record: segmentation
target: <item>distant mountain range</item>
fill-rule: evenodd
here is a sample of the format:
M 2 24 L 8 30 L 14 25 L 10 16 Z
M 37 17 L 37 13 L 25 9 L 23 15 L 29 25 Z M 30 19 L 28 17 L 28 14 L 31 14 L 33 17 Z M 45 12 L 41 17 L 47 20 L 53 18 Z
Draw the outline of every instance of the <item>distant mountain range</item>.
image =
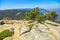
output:
M 6 18 L 15 19 L 23 19 L 25 15 L 25 12 L 32 10 L 32 8 L 26 8 L 22 9 L 12 9 L 4 10 L 0 10 L 0 19 Z M 42 14 L 47 13 L 48 13 L 52 10 L 48 10 L 41 8 L 40 9 L 40 13 L 44 13 Z M 60 19 L 60 9 L 55 9 L 53 10 L 57 12 L 59 16 L 58 15 L 58 19 Z

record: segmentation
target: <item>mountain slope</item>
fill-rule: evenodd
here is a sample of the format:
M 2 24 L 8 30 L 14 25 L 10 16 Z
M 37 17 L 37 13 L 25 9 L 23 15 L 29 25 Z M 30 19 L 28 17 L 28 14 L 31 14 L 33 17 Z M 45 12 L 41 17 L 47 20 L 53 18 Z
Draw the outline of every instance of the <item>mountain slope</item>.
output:
M 25 8 L 23 9 L 12 9 L 4 10 L 0 10 L 0 19 L 6 18 L 13 19 L 23 19 L 25 16 L 25 12 L 32 10 L 34 9 L 32 8 Z M 41 8 L 40 9 L 40 13 L 44 13 L 43 14 L 48 13 L 53 10 L 48 10 Z M 58 19 L 60 19 L 60 9 L 52 9 L 58 13 Z
M 20 19 L 21 18 L 24 17 L 24 12 L 25 14 L 26 10 L 22 10 L 16 9 L 12 9 L 8 10 L 0 10 L 0 19 L 2 19 L 6 17 L 13 19 Z M 21 17 L 19 18 L 17 17 Z M 20 15 L 17 15 L 18 14 Z

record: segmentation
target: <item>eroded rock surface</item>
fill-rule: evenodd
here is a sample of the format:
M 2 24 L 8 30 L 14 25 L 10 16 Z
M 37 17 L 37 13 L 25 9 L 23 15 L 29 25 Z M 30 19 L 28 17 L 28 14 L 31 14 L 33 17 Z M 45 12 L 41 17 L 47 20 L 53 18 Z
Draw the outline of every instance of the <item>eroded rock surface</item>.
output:
M 30 30 L 30 27 L 27 25 L 27 23 L 24 22 L 22 20 L 21 23 L 12 24 L 13 26 L 12 26 L 14 28 L 14 35 L 11 38 L 8 37 L 2 40 L 7 40 L 7 39 L 10 40 L 11 39 L 11 40 L 60 40 L 60 24 L 56 24 L 56 23 L 48 21 L 49 23 L 44 23 L 44 24 L 38 23 L 37 25 L 35 22 L 33 28 Z M 9 29 L 8 25 L 7 27 L 5 27 L 5 29 Z M 56 24 L 55 26 L 53 25 L 52 24 Z M 50 25 L 49 23 L 51 23 Z M 58 25 L 57 27 L 56 25 Z M 0 30 L 1 30 L 1 27 Z M 9 26 L 10 26 L 10 25 Z M 3 28 L 2 29 L 3 29 Z

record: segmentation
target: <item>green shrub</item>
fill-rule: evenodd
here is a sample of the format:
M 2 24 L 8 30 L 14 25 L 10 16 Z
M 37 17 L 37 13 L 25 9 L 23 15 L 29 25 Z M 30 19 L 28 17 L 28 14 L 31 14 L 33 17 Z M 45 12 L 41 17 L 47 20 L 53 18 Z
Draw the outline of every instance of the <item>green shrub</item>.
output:
M 40 14 L 36 15 L 36 16 L 35 20 L 40 23 L 43 22 L 44 22 L 45 18 L 45 16 L 41 14 Z
M 0 40 L 2 40 L 7 37 L 12 36 L 13 33 L 12 32 L 8 30 L 5 30 L 1 32 L 0 35 Z
M 34 24 L 27 25 L 30 27 L 30 30 L 33 28 Z

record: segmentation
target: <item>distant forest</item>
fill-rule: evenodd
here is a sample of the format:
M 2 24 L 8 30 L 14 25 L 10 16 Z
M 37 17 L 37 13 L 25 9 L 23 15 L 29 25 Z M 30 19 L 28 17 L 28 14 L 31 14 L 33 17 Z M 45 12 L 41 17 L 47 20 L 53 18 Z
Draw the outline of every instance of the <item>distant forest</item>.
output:
M 38 16 L 44 16 L 45 17 L 45 15 L 47 16 L 47 19 L 51 19 L 52 18 L 54 19 L 55 18 L 56 19 L 57 15 L 55 11 L 51 11 L 50 13 L 48 10 L 45 10 L 45 9 L 41 9 L 39 7 L 37 7 L 33 9 L 9 9 L 9 10 L 0 10 L 0 19 L 11 19 L 13 20 L 16 19 L 16 20 L 21 20 L 21 19 L 24 19 L 27 15 L 26 13 L 28 13 L 29 15 L 28 17 L 30 16 L 30 13 L 33 16 L 33 14 L 36 15 L 35 13 L 37 13 L 37 15 L 38 15 L 37 18 L 38 19 Z M 30 17 L 35 20 L 34 18 Z M 40 14 L 43 14 L 43 15 L 40 15 Z M 37 12 L 34 11 L 37 11 Z M 44 15 L 44 14 L 46 14 Z M 50 14 L 52 14 L 50 15 Z M 48 13 L 48 14 L 47 14 Z
M 19 20 L 24 18 L 25 14 L 25 12 L 29 11 L 28 10 L 24 10 L 16 9 L 13 9 L 9 10 L 0 10 L 0 19 L 15 19 Z

